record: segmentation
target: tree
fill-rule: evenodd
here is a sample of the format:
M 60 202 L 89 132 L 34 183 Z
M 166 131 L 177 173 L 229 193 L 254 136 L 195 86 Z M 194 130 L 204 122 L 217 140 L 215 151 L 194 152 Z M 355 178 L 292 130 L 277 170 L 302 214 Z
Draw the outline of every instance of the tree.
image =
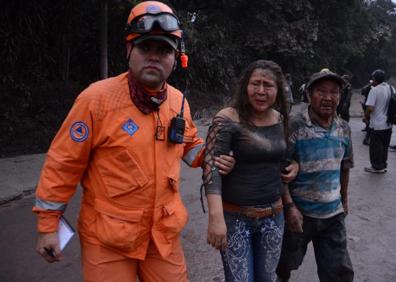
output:
M 101 6 L 100 19 L 100 36 L 99 34 L 100 42 L 100 78 L 103 79 L 108 77 L 108 23 L 108 0 L 101 0 L 100 2 Z

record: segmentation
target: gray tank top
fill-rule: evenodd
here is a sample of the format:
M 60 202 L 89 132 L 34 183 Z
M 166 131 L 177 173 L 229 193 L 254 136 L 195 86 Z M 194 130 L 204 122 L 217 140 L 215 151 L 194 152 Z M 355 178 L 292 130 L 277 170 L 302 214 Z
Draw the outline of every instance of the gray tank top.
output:
M 229 120 L 224 119 L 221 123 L 214 142 L 214 155 L 227 154 L 232 150 L 236 161 L 235 166 L 231 173 L 226 176 L 222 176 L 215 172 L 213 174 L 213 181 L 206 188 L 206 193 L 222 194 L 223 201 L 229 202 L 241 206 L 264 205 L 278 200 L 283 192 L 283 186 L 280 174 L 280 162 L 285 159 L 286 153 L 286 144 L 284 136 L 284 131 L 282 122 L 269 126 L 253 127 Z

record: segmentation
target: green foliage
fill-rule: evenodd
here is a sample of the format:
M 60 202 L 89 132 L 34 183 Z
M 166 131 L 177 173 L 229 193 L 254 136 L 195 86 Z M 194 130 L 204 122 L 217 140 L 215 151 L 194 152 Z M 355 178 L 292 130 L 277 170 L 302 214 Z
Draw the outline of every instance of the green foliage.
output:
M 175 9 L 184 26 L 186 46 L 190 60 L 190 66 L 187 72 L 178 69 L 171 78 L 171 82 L 181 89 L 185 89 L 185 79 L 179 79 L 188 76 L 189 102 L 208 106 L 225 102 L 231 98 L 234 80 L 246 65 L 257 59 L 271 59 L 280 64 L 285 72 L 291 73 L 295 86 L 299 86 L 312 73 L 326 67 L 338 72 L 353 75 L 354 86 L 360 86 L 366 83 L 373 69 L 380 68 L 393 75 L 396 70 L 396 27 L 395 5 L 389 0 L 370 1 L 366 0 L 248 0 L 170 0 L 165 2 Z M 46 99 L 61 99 L 57 103 L 65 105 L 66 110 L 77 93 L 70 91 L 55 91 L 54 86 L 76 85 L 72 89 L 78 89 L 99 78 L 99 36 L 100 0 L 65 0 L 53 1 L 49 0 L 31 1 L 13 0 L 4 2 L 0 11 L 0 53 L 2 60 L 0 87 L 0 105 L 2 112 L 0 116 L 8 126 L 14 118 L 11 113 L 15 110 L 32 117 L 39 115 L 43 108 L 50 110 L 54 107 L 42 106 Z M 114 75 L 127 70 L 125 49 L 124 26 L 131 7 L 141 1 L 135 0 L 109 0 L 108 30 L 109 74 Z M 57 97 L 63 92 L 68 97 Z
M 198 88 L 215 90 L 218 96 L 229 92 L 231 80 L 251 61 L 260 58 L 272 59 L 280 64 L 285 72 L 291 73 L 297 85 L 305 80 L 312 73 L 326 67 L 338 72 L 351 74 L 357 84 L 364 84 L 372 68 L 381 67 L 390 71 L 394 70 L 395 52 L 393 46 L 395 23 L 394 5 L 390 0 L 372 1 L 368 4 L 358 0 L 343 1 L 339 0 L 325 1 L 313 0 L 309 1 L 263 0 L 248 1 L 236 0 L 232 1 L 218 1 L 215 6 L 209 1 L 182 1 L 172 1 L 178 11 L 186 14 L 197 13 L 197 21 L 193 24 L 187 24 L 189 33 L 193 35 L 193 40 L 189 40 L 192 58 L 197 60 L 199 70 L 193 68 L 194 78 Z M 182 9 L 187 6 L 187 11 Z
M 300 0 L 291 1 L 283 0 L 229 0 L 217 1 L 175 0 L 166 2 L 176 9 L 186 31 L 186 42 L 190 57 L 191 67 L 189 71 L 190 87 L 199 92 L 214 92 L 221 97 L 229 95 L 233 79 L 237 76 L 243 67 L 253 60 L 263 58 L 275 60 L 282 66 L 285 72 L 290 72 L 295 80 L 302 81 L 311 73 L 323 67 L 328 67 L 340 72 L 356 73 L 355 78 L 359 81 L 366 77 L 363 72 L 369 72 L 373 66 L 384 64 L 384 68 L 393 70 L 395 66 L 394 51 L 395 14 L 391 12 L 394 6 L 390 0 L 370 1 L 348 0 L 312 1 Z M 0 53 L 3 59 L 2 83 L 7 83 L 19 91 L 47 81 L 62 79 L 76 81 L 86 84 L 98 78 L 99 69 L 98 62 L 98 25 L 100 0 L 26 1 L 5 1 L 1 14 L 0 41 Z M 139 1 L 109 0 L 109 74 L 114 75 L 125 70 L 125 49 L 123 29 L 130 8 Z M 193 13 L 197 19 L 191 22 Z

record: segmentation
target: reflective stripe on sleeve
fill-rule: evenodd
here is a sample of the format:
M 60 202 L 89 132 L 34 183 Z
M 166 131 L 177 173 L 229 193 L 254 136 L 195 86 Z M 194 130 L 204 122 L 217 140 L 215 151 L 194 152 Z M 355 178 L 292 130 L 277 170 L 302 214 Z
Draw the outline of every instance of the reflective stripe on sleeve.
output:
M 48 210 L 54 210 L 61 211 L 65 211 L 67 205 L 66 204 L 61 202 L 57 202 L 47 201 L 39 199 L 36 198 L 35 202 L 35 206 L 41 209 Z
M 204 145 L 205 144 L 199 144 L 195 146 L 194 146 L 188 153 L 184 155 L 183 160 L 185 163 L 191 166 L 199 154 L 202 149 Z

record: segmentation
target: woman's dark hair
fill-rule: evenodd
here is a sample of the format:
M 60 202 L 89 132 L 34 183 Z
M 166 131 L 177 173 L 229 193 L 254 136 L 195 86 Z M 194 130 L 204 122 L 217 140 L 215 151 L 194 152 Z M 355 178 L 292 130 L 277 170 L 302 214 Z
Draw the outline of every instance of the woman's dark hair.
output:
M 247 89 L 250 78 L 255 69 L 260 69 L 270 71 L 275 77 L 276 82 L 278 90 L 274 108 L 280 112 L 282 116 L 285 133 L 285 137 L 287 138 L 288 126 L 288 113 L 286 100 L 285 85 L 285 79 L 281 67 L 276 63 L 272 61 L 268 60 L 257 60 L 248 65 L 242 72 L 237 84 L 236 91 L 233 101 L 231 106 L 235 108 L 239 115 L 240 122 L 247 124 L 252 124 L 250 120 L 252 111 L 253 110 L 249 102 L 247 94 Z

